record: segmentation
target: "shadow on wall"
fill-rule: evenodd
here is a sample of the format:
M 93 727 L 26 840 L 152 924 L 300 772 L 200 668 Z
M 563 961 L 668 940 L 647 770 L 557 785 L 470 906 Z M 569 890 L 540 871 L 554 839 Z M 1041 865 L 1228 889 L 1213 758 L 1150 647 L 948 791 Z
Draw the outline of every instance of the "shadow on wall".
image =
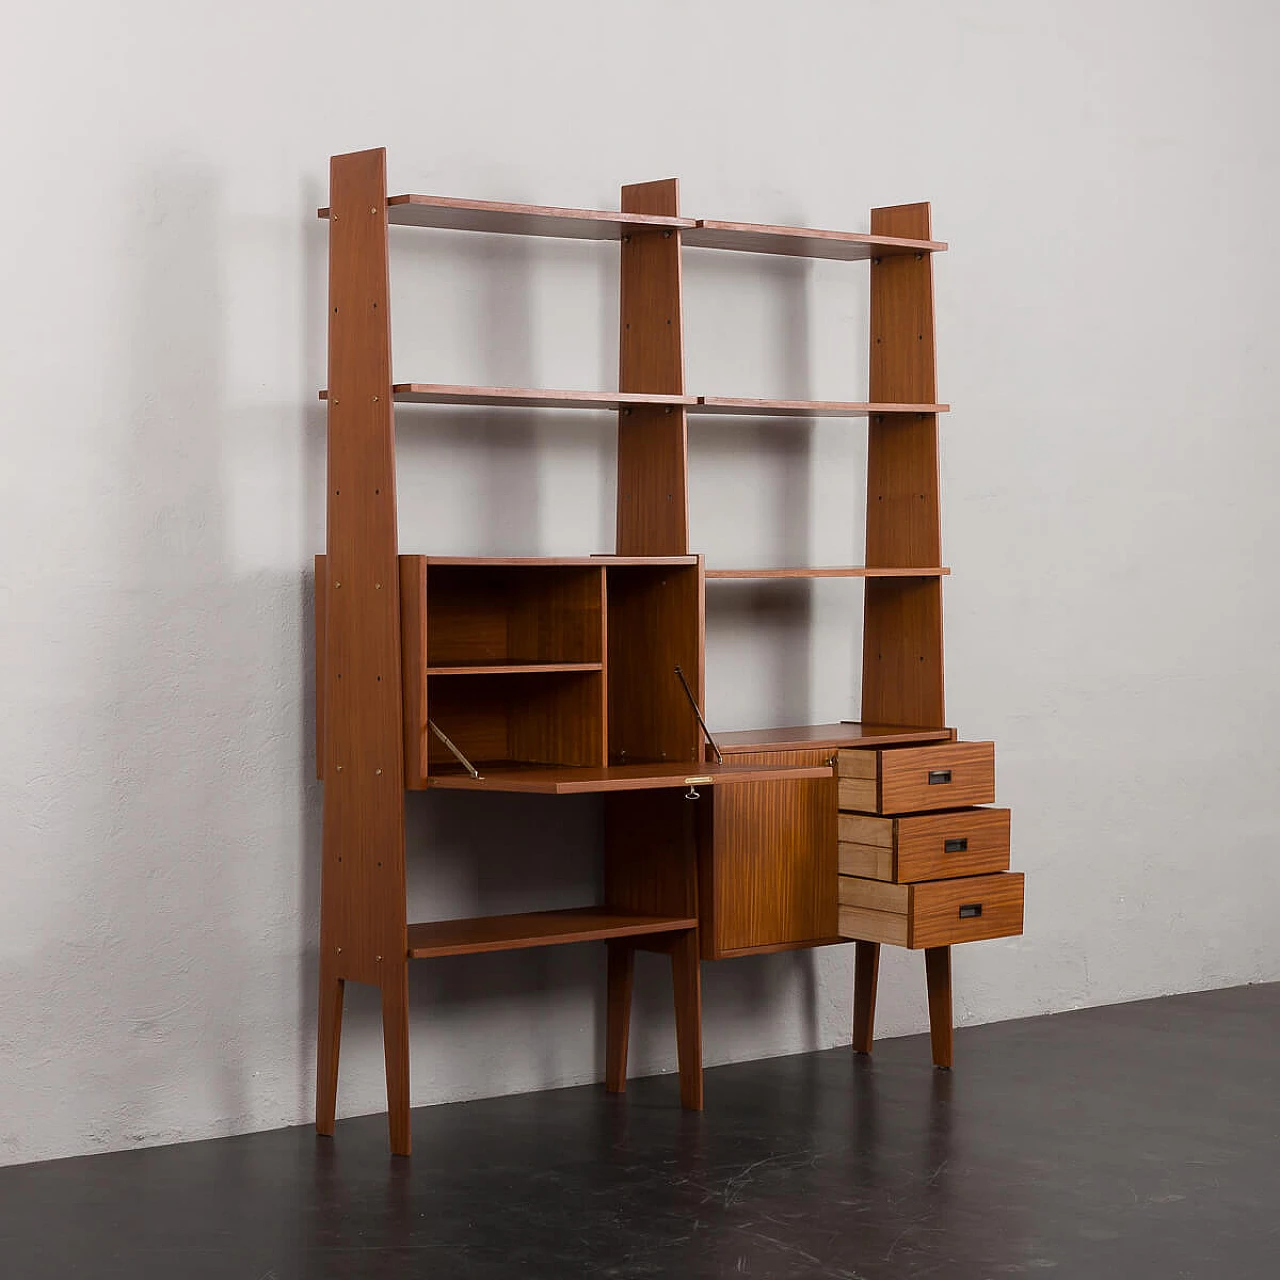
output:
M 293 955 L 278 907 L 293 896 L 282 848 L 297 820 L 281 806 L 296 773 L 299 643 L 296 576 L 263 571 L 237 576 L 228 553 L 228 471 L 223 435 L 241 425 L 227 399 L 224 213 L 214 171 L 197 163 L 160 162 L 142 178 L 121 255 L 132 294 L 115 335 L 117 381 L 104 390 L 103 430 L 116 432 L 101 504 L 110 570 L 91 597 L 104 603 L 89 644 L 93 689 L 76 708 L 81 761 L 66 761 L 78 784 L 69 790 L 75 850 L 83 850 L 75 895 L 66 914 L 44 931 L 54 944 L 37 971 L 8 975 L 8 983 L 42 1001 L 48 1021 L 39 1036 L 49 1055 L 36 1086 L 49 1101 L 35 1113 L 62 1115 L 58 1144 L 70 1149 L 162 1142 L 192 1135 L 193 1118 L 216 1117 L 208 1131 L 231 1133 L 262 1122 L 261 1086 L 253 1080 L 282 997 L 289 1008 Z

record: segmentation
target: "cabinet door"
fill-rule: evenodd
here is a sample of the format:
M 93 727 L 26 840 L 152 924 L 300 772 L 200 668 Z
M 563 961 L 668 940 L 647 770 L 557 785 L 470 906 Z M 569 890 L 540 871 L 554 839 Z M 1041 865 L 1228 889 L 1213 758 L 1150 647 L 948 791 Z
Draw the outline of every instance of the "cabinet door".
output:
M 837 779 L 830 778 L 717 785 L 710 798 L 710 823 L 703 828 L 699 858 L 703 958 L 714 958 L 760 950 L 778 950 L 832 940 L 837 936 Z M 725 759 L 736 764 L 818 765 L 830 759 L 829 749 L 734 754 Z

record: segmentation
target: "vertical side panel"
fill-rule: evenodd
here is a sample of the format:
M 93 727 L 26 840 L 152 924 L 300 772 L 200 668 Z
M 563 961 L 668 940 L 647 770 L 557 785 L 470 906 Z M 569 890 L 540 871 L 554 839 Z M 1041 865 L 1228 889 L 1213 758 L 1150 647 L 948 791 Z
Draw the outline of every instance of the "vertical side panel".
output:
M 325 734 L 321 946 L 341 977 L 381 985 L 399 982 L 392 970 L 406 964 L 403 737 L 394 445 L 391 394 L 385 152 L 377 150 L 333 157 L 331 168 L 325 679 Z
M 399 556 L 399 581 L 403 694 L 405 786 L 411 789 L 425 789 L 428 775 L 427 726 L 427 562 L 424 556 Z
M 688 546 L 687 423 L 683 407 L 627 407 L 619 412 L 616 552 L 626 555 L 687 554 Z M 680 232 L 672 228 L 636 229 L 623 236 L 621 250 L 619 390 L 663 394 L 684 394 Z M 621 207 L 624 212 L 675 216 L 678 212 L 678 183 L 674 179 L 622 187 Z
M 695 715 L 674 671 L 679 663 L 700 705 L 703 700 L 703 619 L 702 566 L 613 567 L 608 570 L 608 757 L 613 764 L 671 761 L 700 762 L 702 734 Z
M 941 580 L 937 579 L 868 579 L 865 592 L 862 703 L 862 722 L 939 726 L 945 722 Z M 879 415 L 869 423 L 866 564 L 887 567 L 934 567 L 941 564 L 937 422 L 935 415 Z M 875 402 L 930 403 L 936 401 L 935 338 L 931 255 L 921 254 L 872 260 L 869 397 Z M 931 237 L 929 204 L 915 204 L 872 210 L 872 233 L 926 239 Z

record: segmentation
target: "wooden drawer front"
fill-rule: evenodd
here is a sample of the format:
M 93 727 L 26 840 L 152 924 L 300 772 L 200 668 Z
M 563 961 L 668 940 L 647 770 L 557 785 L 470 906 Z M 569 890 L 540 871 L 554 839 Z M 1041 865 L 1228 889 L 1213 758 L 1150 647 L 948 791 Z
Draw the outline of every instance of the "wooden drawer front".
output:
M 839 868 L 841 874 L 902 883 L 994 873 L 1008 870 L 1010 859 L 1010 810 L 981 808 L 893 818 L 842 812 L 839 817 Z
M 1024 877 L 1020 872 L 900 885 L 847 876 L 839 878 L 839 932 L 842 937 L 900 945 L 916 949 L 936 947 L 1021 934 L 1023 929 Z
M 881 814 L 906 814 L 994 803 L 994 743 L 955 743 L 922 747 L 879 750 L 843 749 L 838 753 L 839 799 L 840 809 Z

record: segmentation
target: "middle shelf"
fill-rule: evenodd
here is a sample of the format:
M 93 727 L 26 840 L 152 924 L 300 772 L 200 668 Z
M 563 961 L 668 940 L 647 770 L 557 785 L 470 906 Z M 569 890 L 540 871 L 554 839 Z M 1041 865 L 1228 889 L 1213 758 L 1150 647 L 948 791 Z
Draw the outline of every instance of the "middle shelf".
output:
M 678 407 L 695 416 L 795 417 L 800 418 L 851 418 L 919 414 L 932 415 L 947 412 L 951 406 L 940 403 L 892 403 L 796 400 L 792 399 L 673 395 L 629 392 L 510 388 L 445 384 L 403 383 L 392 385 L 393 401 L 400 404 L 489 407 L 578 409 L 625 412 L 634 407 Z M 321 400 L 328 400 L 327 389 L 319 392 Z

